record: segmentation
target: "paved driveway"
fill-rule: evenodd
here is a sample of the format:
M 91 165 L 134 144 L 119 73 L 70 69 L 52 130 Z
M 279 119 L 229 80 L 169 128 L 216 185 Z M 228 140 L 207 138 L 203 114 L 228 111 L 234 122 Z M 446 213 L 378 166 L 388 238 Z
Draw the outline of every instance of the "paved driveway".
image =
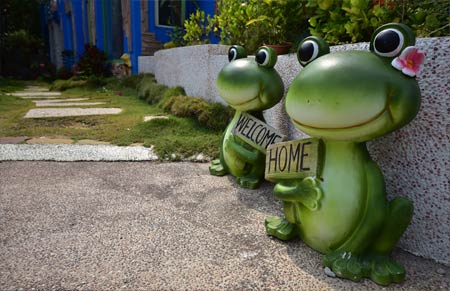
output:
M 297 241 L 286 243 L 265 236 L 263 221 L 267 215 L 281 214 L 281 205 L 272 198 L 271 185 L 267 184 L 258 190 L 241 190 L 229 177 L 213 177 L 208 174 L 208 164 L 182 163 L 135 162 L 107 163 L 103 162 L 0 162 L 0 289 L 115 289 L 240 290 L 269 289 L 279 290 L 332 289 L 382 289 L 367 279 L 358 284 L 348 281 L 326 277 L 321 266 L 321 255 Z M 393 255 L 407 267 L 408 277 L 404 284 L 390 286 L 395 289 L 450 289 L 450 269 L 398 250 Z

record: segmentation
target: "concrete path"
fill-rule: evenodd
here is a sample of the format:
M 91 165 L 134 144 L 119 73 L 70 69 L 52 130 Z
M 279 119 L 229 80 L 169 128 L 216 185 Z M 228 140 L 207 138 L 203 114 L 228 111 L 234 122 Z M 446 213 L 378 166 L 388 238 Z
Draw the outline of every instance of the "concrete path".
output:
M 49 92 L 47 88 L 36 86 L 29 86 L 22 91 L 9 94 L 11 95 L 32 100 L 37 107 L 45 107 L 43 108 L 35 108 L 28 111 L 24 118 L 37 118 L 81 116 L 94 115 L 117 114 L 123 111 L 121 108 L 84 108 L 87 106 L 95 106 L 105 104 L 104 102 L 75 102 L 78 101 L 88 101 L 90 98 L 63 98 L 61 92 Z M 83 106 L 81 107 L 72 107 L 74 106 Z M 52 108 L 53 107 L 62 107 L 60 108 Z M 68 108 L 61 108 L 63 107 L 70 107 Z M 49 106 L 50 108 L 44 108 Z
M 263 221 L 267 215 L 281 215 L 281 204 L 272 197 L 272 184 L 264 184 L 260 190 L 246 190 L 236 187 L 236 183 L 228 177 L 215 177 L 208 174 L 208 164 L 143 162 L 139 163 L 108 163 L 88 162 L 70 163 L 48 162 L 1 162 L 0 170 L 0 290 L 7 290 L 149 290 L 411 290 L 450 290 L 450 268 L 397 250 L 393 256 L 406 267 L 408 274 L 406 282 L 385 288 L 366 280 L 359 283 L 328 277 L 324 274 L 321 264 L 321 255 L 297 240 L 285 243 L 265 235 Z

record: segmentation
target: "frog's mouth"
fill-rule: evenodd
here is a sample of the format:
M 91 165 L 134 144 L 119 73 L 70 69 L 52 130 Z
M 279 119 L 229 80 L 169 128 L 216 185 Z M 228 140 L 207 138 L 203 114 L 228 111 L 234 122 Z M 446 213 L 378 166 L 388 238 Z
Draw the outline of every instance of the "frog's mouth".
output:
M 326 131 L 341 130 L 352 129 L 362 127 L 370 124 L 378 120 L 378 119 L 382 119 L 386 114 L 388 119 L 392 122 L 394 121 L 392 113 L 390 110 L 389 104 L 385 104 L 387 105 L 377 114 L 367 120 L 366 121 L 351 125 L 342 127 L 318 127 L 310 125 L 305 124 L 293 118 L 291 118 L 295 125 L 305 128 L 319 130 L 328 130 Z
M 235 106 L 239 106 L 239 107 L 248 105 L 249 104 L 255 101 L 255 100 L 259 99 L 259 95 L 257 95 L 257 96 L 251 99 L 240 103 L 236 103 L 232 104 L 230 102 L 230 105 L 234 107 Z

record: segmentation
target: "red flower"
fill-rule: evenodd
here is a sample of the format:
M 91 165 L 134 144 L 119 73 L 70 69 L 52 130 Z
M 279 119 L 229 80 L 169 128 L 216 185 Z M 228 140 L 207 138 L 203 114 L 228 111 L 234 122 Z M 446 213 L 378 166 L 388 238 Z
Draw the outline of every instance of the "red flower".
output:
M 420 69 L 421 64 L 423 64 L 425 57 L 424 53 L 417 48 L 413 46 L 408 46 L 410 47 L 405 48 L 399 57 L 395 58 L 391 63 L 393 67 L 401 71 L 405 74 L 409 76 L 413 77 L 417 75 Z

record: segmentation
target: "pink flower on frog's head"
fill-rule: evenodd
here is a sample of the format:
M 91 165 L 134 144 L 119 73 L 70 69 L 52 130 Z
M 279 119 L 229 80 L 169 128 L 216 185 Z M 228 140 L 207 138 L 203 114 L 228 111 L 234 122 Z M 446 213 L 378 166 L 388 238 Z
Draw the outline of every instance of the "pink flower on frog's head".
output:
M 405 74 L 411 77 L 415 77 L 418 73 L 420 69 L 420 65 L 423 64 L 425 57 L 424 53 L 417 48 L 413 46 L 409 46 L 404 49 L 400 56 L 395 58 L 391 63 L 393 67 L 401 71 Z

